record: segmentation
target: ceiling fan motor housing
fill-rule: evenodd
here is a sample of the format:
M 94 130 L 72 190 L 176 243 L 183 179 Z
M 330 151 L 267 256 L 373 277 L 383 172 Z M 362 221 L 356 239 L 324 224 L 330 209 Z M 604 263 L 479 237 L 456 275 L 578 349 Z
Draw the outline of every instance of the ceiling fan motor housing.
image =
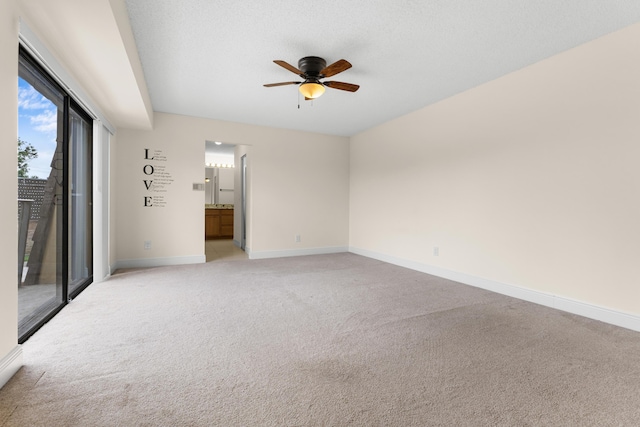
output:
M 326 68 L 326 61 L 322 58 L 313 56 L 310 56 L 302 58 L 298 61 L 298 67 L 306 76 L 313 77 L 319 77 L 322 70 Z

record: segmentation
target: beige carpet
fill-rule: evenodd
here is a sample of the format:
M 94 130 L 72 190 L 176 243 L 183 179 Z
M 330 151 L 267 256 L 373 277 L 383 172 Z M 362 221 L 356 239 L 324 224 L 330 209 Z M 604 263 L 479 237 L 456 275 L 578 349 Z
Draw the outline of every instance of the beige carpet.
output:
M 640 426 L 640 334 L 355 255 L 337 254 L 269 260 L 231 260 L 198 265 L 132 271 L 119 274 L 87 290 L 23 345 L 26 366 L 0 391 L 0 426 L 428 426 L 432 425 L 505 426 Z

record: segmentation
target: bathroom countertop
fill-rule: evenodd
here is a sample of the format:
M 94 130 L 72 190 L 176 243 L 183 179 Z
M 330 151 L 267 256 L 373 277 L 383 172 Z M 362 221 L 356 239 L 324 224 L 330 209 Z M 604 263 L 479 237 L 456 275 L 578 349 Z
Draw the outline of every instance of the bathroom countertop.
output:
M 234 205 L 232 204 L 205 204 L 205 209 L 234 209 Z

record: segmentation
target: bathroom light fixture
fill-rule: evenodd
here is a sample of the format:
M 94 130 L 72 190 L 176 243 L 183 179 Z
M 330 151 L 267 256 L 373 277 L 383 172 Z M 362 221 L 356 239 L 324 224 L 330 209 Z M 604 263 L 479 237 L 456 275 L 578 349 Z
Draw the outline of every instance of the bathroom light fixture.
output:
M 213 142 L 217 145 L 222 145 L 222 142 L 217 141 Z
M 228 164 L 216 163 L 205 163 L 205 167 L 216 168 L 235 168 L 235 165 L 232 163 Z
M 299 86 L 299 92 L 308 99 L 314 99 L 320 97 L 325 91 L 324 85 L 319 82 L 318 80 L 314 79 L 308 79 Z

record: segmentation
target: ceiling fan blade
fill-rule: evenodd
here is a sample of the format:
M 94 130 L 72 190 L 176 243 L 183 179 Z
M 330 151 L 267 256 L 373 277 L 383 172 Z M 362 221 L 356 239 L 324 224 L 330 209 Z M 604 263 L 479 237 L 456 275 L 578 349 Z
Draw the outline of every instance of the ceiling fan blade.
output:
M 288 63 L 282 60 L 274 60 L 273 62 L 290 71 L 298 75 L 305 75 L 302 71 Z
M 290 82 L 286 82 L 267 84 L 262 85 L 265 87 L 272 87 L 288 85 L 299 84 L 302 82 L 292 81 Z
M 346 70 L 352 67 L 352 64 L 342 58 L 334 63 L 324 68 L 320 73 L 326 77 L 330 77 Z
M 328 81 L 323 83 L 326 86 L 331 88 L 336 89 L 352 92 L 356 92 L 359 88 L 360 87 L 359 85 L 341 82 L 333 81 Z

